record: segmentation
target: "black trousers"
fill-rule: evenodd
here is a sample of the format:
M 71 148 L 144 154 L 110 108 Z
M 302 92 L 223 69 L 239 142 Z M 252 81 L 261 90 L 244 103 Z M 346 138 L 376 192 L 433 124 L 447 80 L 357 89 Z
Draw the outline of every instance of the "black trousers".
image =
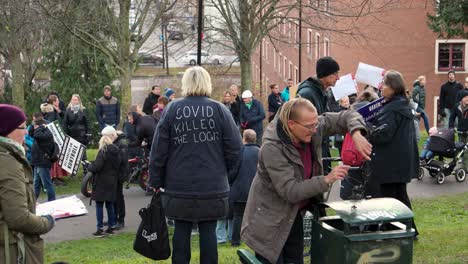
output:
M 173 243 L 172 264 L 189 264 L 191 257 L 191 239 L 192 225 L 195 224 L 191 222 L 175 220 L 175 228 L 173 238 Z M 207 221 L 203 222 L 198 222 L 200 246 L 200 264 L 218 264 L 218 257 L 216 233 L 216 225 L 217 221 Z
M 125 215 L 125 210 L 126 212 L 125 206 L 125 202 L 123 192 L 123 184 L 121 183 L 117 183 L 117 195 L 116 200 L 114 203 L 114 207 L 116 218 L 116 222 L 119 223 L 124 223 Z
M 400 201 L 404 204 L 411 209 L 412 209 L 411 203 L 407 193 L 407 184 L 405 183 L 389 183 L 385 184 L 381 184 L 380 187 L 381 197 L 388 197 L 396 199 Z M 419 233 L 417 229 L 413 218 L 413 227 L 415 230 L 416 237 Z
M 231 242 L 233 245 L 237 245 L 241 243 L 240 235 L 241 227 L 246 204 L 246 202 L 234 202 L 233 207 L 233 223 L 232 238 Z
M 300 211 L 298 213 L 292 227 L 286 242 L 282 250 L 278 260 L 275 264 L 302 264 L 304 263 L 303 259 L 304 247 L 303 220 Z M 256 257 L 261 263 L 268 264 L 272 264 L 266 259 L 260 255 L 256 253 Z

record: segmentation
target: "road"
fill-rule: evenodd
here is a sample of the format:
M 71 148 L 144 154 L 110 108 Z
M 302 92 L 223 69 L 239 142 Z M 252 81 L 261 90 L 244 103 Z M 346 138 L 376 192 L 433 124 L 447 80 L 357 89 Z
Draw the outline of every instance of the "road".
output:
M 92 238 L 92 233 L 96 231 L 95 206 L 89 206 L 89 199 L 85 198 L 80 194 L 79 195 L 88 208 L 89 213 L 84 216 L 66 219 L 57 221 L 56 225 L 52 231 L 45 235 L 43 237 L 47 243 L 54 243 L 69 240 L 75 240 L 87 238 Z M 442 195 L 447 194 L 463 193 L 468 191 L 468 181 L 459 184 L 452 175 L 448 177 L 443 185 L 436 184 L 434 179 L 427 175 L 422 181 L 414 180 L 408 185 L 408 191 L 409 195 L 412 199 L 417 198 L 431 198 Z M 127 209 L 126 226 L 122 232 L 136 232 L 140 219 L 138 215 L 139 209 L 147 205 L 150 201 L 151 197 L 145 196 L 142 190 L 137 187 L 134 187 L 124 191 Z M 339 184 L 334 184 L 329 200 L 339 200 Z

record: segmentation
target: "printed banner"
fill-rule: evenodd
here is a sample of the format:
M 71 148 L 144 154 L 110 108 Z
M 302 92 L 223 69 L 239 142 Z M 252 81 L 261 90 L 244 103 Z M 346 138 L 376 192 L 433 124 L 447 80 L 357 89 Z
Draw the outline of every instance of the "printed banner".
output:
M 376 88 L 380 88 L 385 73 L 385 69 L 370 65 L 360 62 L 358 66 L 358 68 L 356 72 L 356 81 L 369 85 Z
M 82 201 L 75 195 L 72 196 L 48 202 L 43 203 L 36 206 L 36 215 L 41 216 L 47 215 L 51 215 L 58 219 L 76 216 L 84 215 L 88 213 L 86 207 Z
M 54 121 L 54 122 L 47 124 L 48 129 L 50 130 L 53 136 L 55 142 L 59 147 L 61 151 L 64 141 L 65 135 L 62 128 L 59 123 L 58 121 Z
M 352 94 L 357 93 L 357 84 L 352 74 L 346 74 L 348 75 L 341 76 L 339 80 L 336 83 L 334 87 L 331 87 L 335 100 L 336 102 L 344 97 Z
M 382 109 L 384 105 L 384 97 L 382 97 L 358 109 L 357 112 L 359 112 L 362 116 L 366 122 L 372 121 L 372 120 Z
M 86 151 L 86 147 L 79 142 L 69 136 L 65 136 L 65 139 L 63 143 L 63 146 L 60 152 L 59 164 L 64 170 L 73 175 L 76 175 L 83 155 L 84 151 Z

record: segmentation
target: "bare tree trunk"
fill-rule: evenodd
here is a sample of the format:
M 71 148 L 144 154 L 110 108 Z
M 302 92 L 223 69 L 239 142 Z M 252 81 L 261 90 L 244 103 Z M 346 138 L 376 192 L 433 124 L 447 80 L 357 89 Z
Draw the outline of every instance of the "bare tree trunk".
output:
M 12 93 L 12 98 L 13 104 L 18 106 L 22 108 L 24 108 L 25 104 L 24 95 L 24 72 L 23 65 L 21 61 L 21 58 L 20 53 L 13 53 L 15 54 L 11 54 L 11 58 L 12 64 L 11 66 L 13 78 Z
M 131 75 L 130 71 L 125 71 L 120 74 L 121 90 L 122 97 L 121 100 L 121 123 L 122 125 L 125 119 L 125 115 L 129 110 L 131 106 L 132 101 L 131 92 Z
M 251 60 L 251 56 L 241 56 L 240 58 L 241 78 L 241 91 L 250 90 L 252 91 L 251 67 L 252 62 Z

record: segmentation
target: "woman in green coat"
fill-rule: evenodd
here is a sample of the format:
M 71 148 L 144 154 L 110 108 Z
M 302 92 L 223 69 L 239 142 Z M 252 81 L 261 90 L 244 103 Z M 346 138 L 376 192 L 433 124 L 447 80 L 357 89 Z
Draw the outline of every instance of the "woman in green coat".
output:
M 25 151 L 23 147 L 24 139 L 26 132 L 26 117 L 22 110 L 15 106 L 3 104 L 0 104 L 0 144 L 0 166 L 2 169 L 0 172 L 0 263 L 12 264 L 15 263 L 44 263 L 43 255 L 44 245 L 40 235 L 47 233 L 54 227 L 54 220 L 52 216 L 36 216 L 35 211 L 36 202 L 33 187 L 32 170 L 25 156 Z

